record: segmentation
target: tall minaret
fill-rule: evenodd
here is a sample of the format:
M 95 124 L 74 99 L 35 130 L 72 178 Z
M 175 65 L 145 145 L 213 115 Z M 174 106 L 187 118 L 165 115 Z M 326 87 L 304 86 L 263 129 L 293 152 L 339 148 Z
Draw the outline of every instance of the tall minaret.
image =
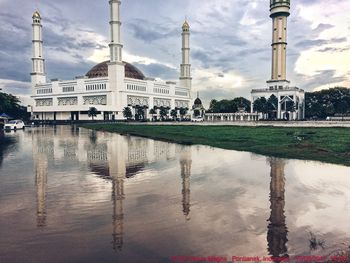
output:
M 125 71 L 125 67 L 122 61 L 122 50 L 123 46 L 121 43 L 121 27 L 120 14 L 120 10 L 121 0 L 109 0 L 110 10 L 110 35 L 111 41 L 109 45 L 110 49 L 110 62 L 108 65 L 108 74 L 111 90 L 114 91 L 123 89 L 124 85 Z M 120 104 L 118 108 L 118 106 L 121 102 L 117 103 L 117 110 L 122 110 Z M 117 100 L 122 96 L 117 96 Z
M 286 75 L 286 58 L 287 36 L 287 18 L 290 14 L 290 0 L 270 0 L 270 16 L 273 21 L 272 48 L 272 69 L 271 80 L 267 83 L 276 82 L 280 82 L 282 81 L 287 82 Z
M 190 187 L 191 167 L 192 163 L 191 152 L 191 148 L 187 147 L 184 147 L 181 152 L 180 163 L 181 168 L 182 188 L 182 200 L 183 212 L 186 218 L 186 220 L 190 220 Z
M 285 206 L 285 178 L 284 171 L 285 163 L 281 160 L 276 158 L 272 158 L 268 161 L 270 161 L 271 170 L 270 195 L 270 206 L 271 212 L 269 220 L 267 239 L 268 241 L 268 250 L 270 255 L 276 258 L 282 257 L 287 258 L 289 257 L 288 254 L 287 244 L 288 240 L 287 236 L 288 234 L 288 230 L 286 224 L 286 220 L 284 208 Z
M 181 66 L 180 85 L 183 87 L 187 87 L 185 88 L 191 89 L 192 83 L 191 73 L 190 54 L 190 28 L 189 24 L 186 19 L 182 27 L 182 62 Z
M 45 64 L 44 65 L 43 49 L 42 32 L 41 17 L 38 11 L 35 11 L 32 17 L 33 19 L 32 29 L 33 27 L 33 37 L 32 44 L 33 48 L 32 67 L 31 79 L 32 85 L 33 87 L 38 84 L 46 83 Z

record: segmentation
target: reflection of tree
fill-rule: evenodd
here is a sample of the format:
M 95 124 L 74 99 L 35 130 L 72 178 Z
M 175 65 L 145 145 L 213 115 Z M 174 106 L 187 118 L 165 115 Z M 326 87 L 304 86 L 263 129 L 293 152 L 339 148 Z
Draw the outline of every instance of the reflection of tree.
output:
M 3 163 L 4 156 L 9 149 L 13 146 L 15 145 L 15 139 L 12 139 L 14 138 L 4 136 L 4 132 L 2 131 L 0 131 L 0 168 L 2 165 L 2 161 Z
M 188 220 L 190 219 L 189 215 L 190 211 L 190 184 L 191 168 L 192 162 L 190 152 L 189 153 L 190 148 L 185 147 L 182 151 L 181 157 L 180 160 L 181 169 L 182 187 L 182 198 L 183 212 L 186 217 L 187 221 Z
M 288 232 L 287 227 L 285 222 L 286 220 L 284 213 L 285 201 L 285 184 L 284 169 L 285 165 L 283 161 L 275 158 L 270 159 L 271 172 L 270 195 L 270 202 L 271 214 L 269 220 L 267 239 L 268 241 L 268 250 L 270 255 L 275 258 L 288 257 L 288 253 L 287 244 L 288 241 L 287 236 Z M 275 260 L 275 262 L 279 262 L 282 260 Z

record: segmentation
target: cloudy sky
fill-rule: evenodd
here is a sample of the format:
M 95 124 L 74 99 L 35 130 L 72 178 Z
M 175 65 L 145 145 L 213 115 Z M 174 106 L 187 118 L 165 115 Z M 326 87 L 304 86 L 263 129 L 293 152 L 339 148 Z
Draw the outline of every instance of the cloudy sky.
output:
M 177 80 L 181 58 L 181 25 L 187 15 L 191 28 L 191 55 L 193 74 L 193 92 L 200 91 L 200 96 L 207 102 L 213 98 L 219 99 L 243 96 L 248 98 L 251 88 L 264 88 L 270 76 L 271 45 L 271 21 L 269 17 L 269 0 L 123 0 L 121 9 L 122 21 L 122 36 L 124 47 L 124 60 L 132 63 L 140 68 L 147 76 L 160 78 L 164 80 Z M 31 48 L 31 29 L 32 13 L 38 8 L 43 18 L 44 53 L 48 78 L 70 79 L 85 74 L 94 64 L 108 59 L 109 25 L 109 11 L 108 0 L 0 0 L 0 88 L 24 98 L 30 94 Z M 350 87 L 350 7 L 349 0 L 292 0 L 291 15 L 289 19 L 287 75 L 292 84 L 309 91 L 341 85 Z

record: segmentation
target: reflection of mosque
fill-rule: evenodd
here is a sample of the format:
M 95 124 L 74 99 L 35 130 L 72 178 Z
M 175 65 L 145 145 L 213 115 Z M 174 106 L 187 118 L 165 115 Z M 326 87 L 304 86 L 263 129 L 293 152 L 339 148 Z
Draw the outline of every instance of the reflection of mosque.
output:
M 46 194 L 48 170 L 49 163 L 55 165 L 64 163 L 65 166 L 72 165 L 87 164 L 91 172 L 104 179 L 110 180 L 112 183 L 111 197 L 113 206 L 112 219 L 113 230 L 112 231 L 112 245 L 114 250 L 121 250 L 123 246 L 124 222 L 124 211 L 123 207 L 125 199 L 124 186 L 124 182 L 126 178 L 132 178 L 144 170 L 145 166 L 156 162 L 161 165 L 162 161 L 166 161 L 180 159 L 180 166 L 182 182 L 182 211 L 188 221 L 189 219 L 190 207 L 190 186 L 191 166 L 192 162 L 191 157 L 191 148 L 159 141 L 148 140 L 143 138 L 129 137 L 106 133 L 98 133 L 89 130 L 89 134 L 83 133 L 77 128 L 59 127 L 51 130 L 33 130 L 33 158 L 36 178 L 37 200 L 37 226 L 46 226 Z
M 267 239 L 268 241 L 268 249 L 270 256 L 276 258 L 275 262 L 280 262 L 282 258 L 288 257 L 288 253 L 287 244 L 288 241 L 287 236 L 288 232 L 286 224 L 286 218 L 284 214 L 285 200 L 285 179 L 284 170 L 285 164 L 282 160 L 275 158 L 270 158 L 271 173 L 270 194 L 271 212 L 269 220 Z
M 190 205 L 190 186 L 191 164 L 192 164 L 190 148 L 164 142 L 156 141 L 133 137 L 133 138 L 123 136 L 115 135 L 113 140 L 108 140 L 108 144 L 102 140 L 89 144 L 87 148 L 87 161 L 92 172 L 105 179 L 112 180 L 112 191 L 113 213 L 112 219 L 113 223 L 112 244 L 114 250 L 121 251 L 123 246 L 124 224 L 124 214 L 123 203 L 125 199 L 124 182 L 126 178 L 132 178 L 143 170 L 147 164 L 164 161 L 175 160 L 177 156 L 180 156 L 180 160 L 182 184 L 182 195 L 183 213 L 189 221 Z

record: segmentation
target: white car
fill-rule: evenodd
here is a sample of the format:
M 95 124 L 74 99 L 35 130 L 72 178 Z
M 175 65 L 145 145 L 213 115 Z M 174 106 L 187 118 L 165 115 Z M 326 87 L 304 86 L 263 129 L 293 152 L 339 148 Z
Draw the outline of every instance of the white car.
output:
M 12 120 L 5 124 L 4 129 L 7 130 L 12 130 L 23 129 L 25 125 L 23 121 L 21 120 Z
M 199 117 L 195 117 L 194 119 L 193 117 L 191 121 L 194 122 L 202 122 L 205 120 L 203 118 Z

